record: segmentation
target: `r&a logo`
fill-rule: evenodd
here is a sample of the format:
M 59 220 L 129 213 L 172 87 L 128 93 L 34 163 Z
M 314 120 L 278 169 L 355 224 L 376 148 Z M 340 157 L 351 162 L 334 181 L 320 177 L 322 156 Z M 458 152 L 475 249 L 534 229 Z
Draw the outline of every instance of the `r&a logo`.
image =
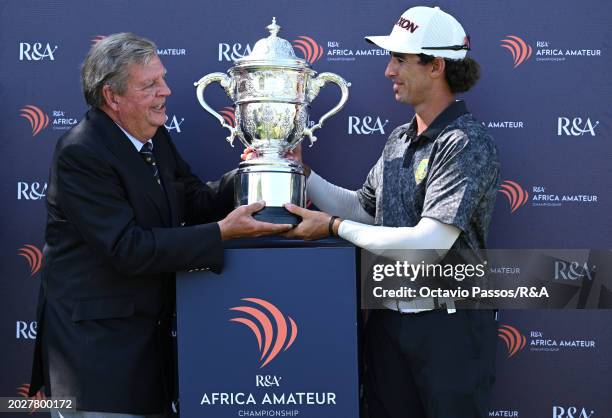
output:
M 531 57 L 533 51 L 531 46 L 527 44 L 524 40 L 517 36 L 513 35 L 508 35 L 506 38 L 501 40 L 501 47 L 509 50 L 513 58 L 514 62 L 514 68 L 516 68 L 527 60 Z
M 30 322 L 22 321 L 16 321 L 16 339 L 26 339 L 31 340 L 36 339 L 37 329 L 37 322 L 35 321 Z
M 256 375 L 256 387 L 280 387 L 280 382 L 282 378 L 282 377 L 275 376 L 271 375 Z
M 529 196 L 528 191 L 524 189 L 517 183 L 513 181 L 507 180 L 502 183 L 500 187 L 499 192 L 506 196 L 510 204 L 511 209 L 511 213 L 513 213 L 520 207 L 526 204 L 528 200 Z
M 38 61 L 43 60 L 46 58 L 53 61 L 54 59 L 54 52 L 58 49 L 57 44 L 53 47 L 48 43 L 44 44 L 39 42 L 34 43 L 20 42 L 19 60 Z
M 245 56 L 249 55 L 251 52 L 251 47 L 249 44 L 245 44 L 244 46 L 240 43 L 229 44 L 225 43 L 219 43 L 218 50 L 218 61 L 227 61 L 232 62 Z
M 591 136 L 595 136 L 595 128 L 599 125 L 599 121 L 591 122 L 590 118 L 588 118 L 584 121 L 581 117 L 576 117 L 571 119 L 566 117 L 558 117 L 558 123 L 557 136 L 581 136 L 587 133 L 591 135 Z
M 516 328 L 512 326 L 508 325 L 501 325 L 498 329 L 498 337 L 505 343 L 507 350 L 508 354 L 508 358 L 512 357 L 525 347 L 527 341 L 525 336 Z
M 176 115 L 173 115 L 173 117 L 168 119 L 166 124 L 165 125 L 166 129 L 169 131 L 176 131 L 177 133 L 181 133 L 181 125 L 184 121 L 184 118 L 180 118 L 180 123 Z
M 230 319 L 230 321 L 240 323 L 246 326 L 252 331 L 256 338 L 261 355 L 260 358 L 262 368 L 270 362 L 279 354 L 281 350 L 285 351 L 291 347 L 297 336 L 298 332 L 298 328 L 294 320 L 290 317 L 285 318 L 281 311 L 273 304 L 262 299 L 254 298 L 244 298 L 240 300 L 252 303 L 257 306 L 240 306 L 231 308 L 230 310 L 240 312 L 247 314 L 255 320 L 247 318 L 239 317 Z M 271 318 L 274 322 L 273 326 Z
M 26 119 L 30 123 L 32 130 L 32 136 L 35 136 L 40 133 L 43 129 L 47 127 L 49 123 L 49 119 L 48 115 L 44 113 L 41 109 L 36 106 L 32 105 L 26 105 L 24 108 L 20 109 L 20 116 Z
M 46 193 L 47 187 L 47 183 L 31 182 L 33 183 L 21 182 L 17 182 L 17 200 L 40 200 L 44 198 Z
M 558 260 L 555 261 L 555 273 L 554 280 L 568 280 L 575 281 L 588 279 L 586 280 L 592 281 L 596 266 L 589 266 L 588 262 L 581 263 L 574 261 L 570 262 Z
M 308 63 L 312 64 L 320 59 L 324 55 L 324 50 L 322 46 L 316 42 L 313 38 L 306 36 L 298 36 L 298 39 L 292 41 L 293 47 L 301 52 Z
M 580 408 L 572 406 L 568 407 L 557 406 L 553 406 L 553 418 L 590 418 L 594 416 L 595 412 L 596 411 L 592 410 L 588 411 L 585 407 Z
M 348 121 L 348 134 L 350 135 L 354 134 L 361 135 L 369 135 L 375 133 L 383 135 L 385 134 L 384 128 L 389 121 L 386 118 L 383 123 L 380 117 L 373 118 L 372 116 L 365 116 L 361 118 L 357 116 L 349 116 Z
M 30 244 L 26 244 L 18 250 L 18 254 L 26 259 L 29 265 L 31 273 L 31 276 L 33 276 L 40 270 L 42 263 L 43 256 L 42 251 L 35 246 Z

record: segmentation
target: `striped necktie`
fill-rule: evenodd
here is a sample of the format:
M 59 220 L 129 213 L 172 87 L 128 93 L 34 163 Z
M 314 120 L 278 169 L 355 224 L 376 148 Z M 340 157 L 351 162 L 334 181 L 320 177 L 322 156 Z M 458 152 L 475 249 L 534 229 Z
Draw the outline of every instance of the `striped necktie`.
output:
M 146 142 L 143 146 L 140 151 L 140 155 L 142 156 L 144 160 L 151 169 L 154 177 L 157 183 L 161 186 L 161 182 L 160 180 L 158 167 L 152 150 L 153 146 L 150 142 Z

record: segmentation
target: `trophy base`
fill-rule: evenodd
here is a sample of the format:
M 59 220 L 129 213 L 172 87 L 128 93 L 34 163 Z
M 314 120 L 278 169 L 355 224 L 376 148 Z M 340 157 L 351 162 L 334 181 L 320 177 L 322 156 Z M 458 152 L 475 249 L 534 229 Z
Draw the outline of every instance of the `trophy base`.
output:
M 301 222 L 301 217 L 293 214 L 288 211 L 283 207 L 266 207 L 253 215 L 253 218 L 258 221 L 276 224 L 289 224 L 295 226 Z
M 234 179 L 235 206 L 251 204 L 262 200 L 266 202 L 266 207 L 252 216 L 257 220 L 271 223 L 296 225 L 302 220 L 299 216 L 291 214 L 283 207 L 287 202 L 302 207 L 306 207 L 306 182 L 301 165 L 297 162 L 276 157 L 277 158 L 259 158 L 241 162 L 238 172 Z

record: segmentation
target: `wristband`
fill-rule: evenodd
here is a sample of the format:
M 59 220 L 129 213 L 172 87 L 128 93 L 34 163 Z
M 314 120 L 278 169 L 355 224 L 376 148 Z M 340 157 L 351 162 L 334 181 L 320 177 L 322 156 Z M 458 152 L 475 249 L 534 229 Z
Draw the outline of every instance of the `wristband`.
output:
M 339 218 L 338 216 L 331 216 L 328 226 L 329 237 L 330 236 L 336 236 L 333 231 L 333 226 L 336 219 L 340 219 Z

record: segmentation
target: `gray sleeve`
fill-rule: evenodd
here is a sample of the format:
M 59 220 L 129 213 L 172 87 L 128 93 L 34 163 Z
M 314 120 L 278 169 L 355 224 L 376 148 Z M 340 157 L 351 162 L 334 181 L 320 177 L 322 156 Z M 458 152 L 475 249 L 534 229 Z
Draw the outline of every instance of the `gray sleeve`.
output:
M 499 165 L 495 148 L 489 140 L 481 138 L 471 139 L 463 131 L 453 131 L 441 144 L 441 148 L 437 151 L 429 171 L 426 187 L 422 216 L 432 218 L 466 231 L 474 213 L 487 197 L 497 178 Z
M 357 190 L 357 196 L 361 205 L 366 212 L 373 217 L 375 216 L 376 208 L 377 191 L 383 178 L 383 157 L 382 154 L 377 163 L 372 167 L 361 189 Z
M 319 176 L 316 172 L 312 171 L 307 181 L 307 196 L 319 209 L 329 214 L 338 216 L 344 219 L 348 219 L 365 224 L 374 224 L 374 217 L 370 216 L 362 207 L 358 199 L 356 191 L 348 190 L 330 183 Z

